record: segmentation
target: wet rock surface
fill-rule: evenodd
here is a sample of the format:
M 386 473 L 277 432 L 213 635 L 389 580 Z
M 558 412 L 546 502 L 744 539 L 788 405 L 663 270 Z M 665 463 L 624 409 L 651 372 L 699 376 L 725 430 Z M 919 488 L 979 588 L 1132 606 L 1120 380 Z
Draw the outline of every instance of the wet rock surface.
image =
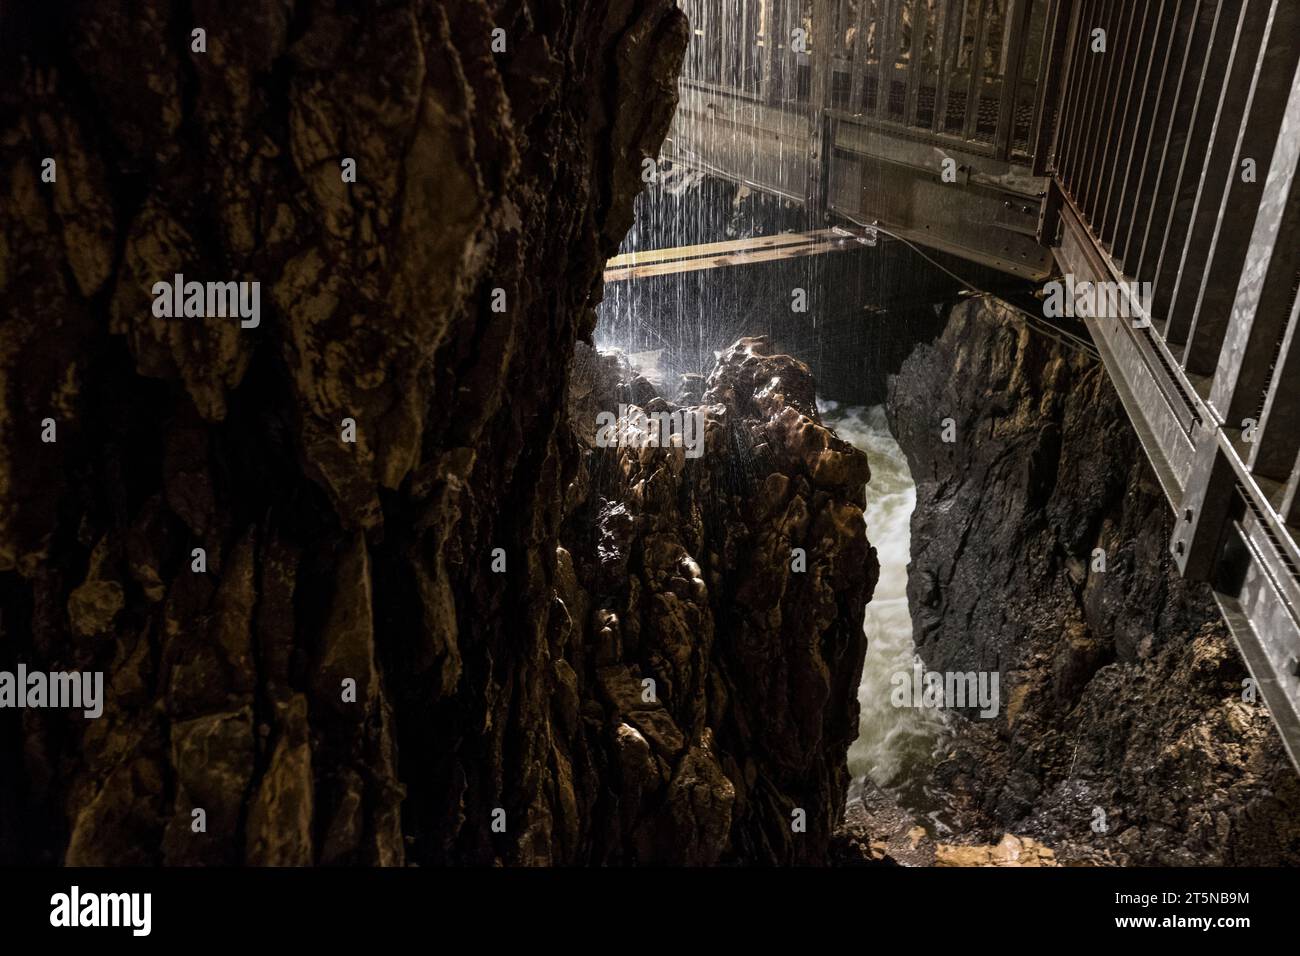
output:
M 919 655 L 936 671 L 998 671 L 1002 706 L 995 720 L 974 719 L 937 767 L 935 784 L 957 795 L 975 813 L 970 826 L 992 844 L 1002 830 L 1046 842 L 1063 861 L 1147 864 L 1275 864 L 1300 862 L 1300 784 L 1263 705 L 1242 692 L 1247 673 L 1207 589 L 1183 582 L 1167 553 L 1173 517 L 1100 363 L 1027 331 L 1017 315 L 988 300 L 957 305 L 937 342 L 919 347 L 892 383 L 889 408 L 892 427 L 908 459 L 917 489 L 908 593 Z M 943 442 L 944 419 L 953 419 L 955 442 Z
M 845 866 L 876 865 L 909 866 L 934 866 L 935 843 L 921 824 L 890 795 L 866 779 L 854 787 L 859 791 L 850 795 L 843 820 L 833 836 L 831 858 L 832 865 Z
M 592 332 L 603 266 L 629 227 L 644 157 L 656 155 L 671 118 L 688 26 L 671 1 L 245 5 L 236 16 L 212 3 L 108 3 L 4 7 L 0 105 L 0 283 L 4 344 L 0 357 L 0 665 L 105 671 L 103 719 L 60 711 L 0 711 L 0 862 L 325 865 L 820 862 L 842 809 L 864 644 L 861 622 L 875 572 L 859 505 L 867 462 L 818 423 L 808 369 L 758 342 L 739 342 L 709 380 L 685 383 L 708 419 L 702 458 L 667 449 L 595 448 L 589 405 L 610 398 L 670 409 L 647 381 L 584 377 L 573 351 Z M 178 273 L 197 281 L 260 281 L 261 320 L 155 316 L 150 289 Z M 43 156 L 58 158 L 56 182 L 39 181 Z M 207 29 L 207 52 L 191 51 L 191 28 Z M 42 442 L 43 418 L 55 419 L 57 442 Z M 805 549 L 806 568 L 792 571 L 791 548 Z M 343 158 L 356 160 L 356 182 L 342 179 Z M 508 51 L 490 49 L 498 25 Z
M 623 821 L 624 836 L 613 858 L 641 861 L 825 863 L 831 832 L 841 819 L 848 776 L 845 756 L 857 730 L 857 683 L 866 649 L 861 619 L 879 570 L 862 519 L 861 490 L 869 475 L 866 457 L 821 425 L 808 368 L 760 339 L 743 339 L 724 352 L 704 386 L 701 405 L 681 408 L 657 395 L 620 357 L 578 349 L 569 410 L 583 449 L 582 464 L 570 487 L 560 563 L 573 569 L 558 594 L 575 626 L 565 651 L 587 727 L 577 746 L 588 754 L 575 762 L 611 761 L 628 785 L 604 811 Z M 684 447 L 632 447 L 643 435 L 631 434 L 623 447 L 599 447 L 596 414 L 635 404 L 650 413 L 699 414 L 703 429 L 696 455 Z
M 867 779 L 855 784 L 848 802 L 844 818 L 832 839 L 830 862 L 835 866 L 982 867 L 1048 867 L 1060 865 L 1053 849 L 1030 837 L 1004 833 L 999 837 L 981 835 L 979 821 L 973 818 L 949 839 L 939 840 L 894 798 Z M 987 844 L 980 843 L 981 838 L 993 841 Z
M 671 780 L 677 858 L 713 858 L 729 832 L 718 759 L 700 725 L 673 732 L 650 718 L 606 725 L 601 694 L 617 700 L 623 684 L 576 675 L 559 648 L 573 623 L 556 590 L 571 573 L 556 551 L 565 488 L 579 458 L 565 419 L 566 370 L 576 341 L 590 334 L 603 264 L 629 227 L 643 158 L 656 155 L 673 111 L 687 24 L 670 0 L 290 4 L 269 0 L 241 4 L 101 2 L 9 5 L 0 10 L 0 431 L 0 665 L 105 671 L 106 703 L 99 721 L 65 711 L 0 711 L 0 861 L 79 864 L 565 862 L 618 857 L 625 829 L 619 817 L 586 812 L 640 786 L 637 773 L 659 774 L 651 744 L 673 754 Z M 150 289 L 179 272 L 196 281 L 259 281 L 261 320 L 156 317 Z M 624 760 L 567 760 L 591 720 Z M 671 595 L 679 555 L 664 543 L 660 584 Z M 682 686 L 700 687 L 700 662 L 680 661 Z M 43 157 L 57 159 L 56 181 L 41 181 Z M 206 53 L 190 47 L 195 27 L 207 29 Z M 491 51 L 496 26 L 506 30 L 507 53 Z M 356 160 L 356 182 L 342 180 L 342 159 Z M 41 441 L 44 419 L 53 419 L 58 441 Z

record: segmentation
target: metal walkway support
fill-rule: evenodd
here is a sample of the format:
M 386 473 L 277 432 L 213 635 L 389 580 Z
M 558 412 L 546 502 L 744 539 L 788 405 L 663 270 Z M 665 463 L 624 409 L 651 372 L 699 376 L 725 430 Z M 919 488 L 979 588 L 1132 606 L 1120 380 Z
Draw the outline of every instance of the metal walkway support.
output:
M 1023 278 L 1045 279 L 1052 270 L 1051 253 L 1037 239 L 1039 209 L 1049 183 L 1033 171 L 1040 67 L 1049 0 L 727 0 L 680 0 L 694 31 L 681 85 L 682 99 L 662 157 L 808 206 L 810 229 L 835 220 L 882 227 L 905 238 Z
M 1125 297 L 1122 318 L 1094 316 L 1084 320 L 1178 519 L 1170 549 L 1182 574 L 1210 584 L 1293 759 L 1300 766 L 1300 304 L 1300 3 L 1295 0 L 749 0 L 705 0 L 679 0 L 694 26 L 680 106 L 664 157 L 805 204 L 812 229 L 847 220 L 1037 282 L 1065 272 L 1077 283 L 1105 283 Z

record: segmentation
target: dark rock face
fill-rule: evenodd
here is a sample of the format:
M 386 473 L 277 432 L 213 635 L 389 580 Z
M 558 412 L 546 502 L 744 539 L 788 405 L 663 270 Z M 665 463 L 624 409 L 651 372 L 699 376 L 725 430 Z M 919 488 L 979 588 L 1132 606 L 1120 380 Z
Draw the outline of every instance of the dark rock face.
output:
M 563 491 L 578 462 L 565 420 L 566 369 L 576 340 L 589 334 L 603 266 L 629 225 L 643 157 L 655 155 L 670 120 L 687 24 L 670 0 L 359 3 L 96 3 L 6 4 L 0 24 L 0 304 L 4 312 L 0 372 L 0 668 L 104 670 L 107 702 L 98 721 L 68 711 L 0 710 L 0 860 L 86 864 L 564 862 L 604 855 L 626 832 L 614 816 L 580 816 L 573 793 L 616 795 L 636 785 L 602 762 L 571 766 L 562 755 L 598 697 L 573 702 L 574 679 L 555 643 L 569 622 L 555 593 L 567 570 L 556 554 Z M 249 329 L 228 318 L 155 318 L 150 288 L 178 272 L 195 281 L 260 281 L 261 322 Z M 671 783 L 726 833 L 700 778 L 719 784 L 693 725 Z M 726 839 L 709 832 L 679 854 L 709 859 Z M 191 50 L 192 29 L 206 29 L 206 53 Z M 57 160 L 56 181 L 40 180 L 45 156 Z M 508 51 L 492 53 L 491 30 L 500 26 Z M 343 157 L 356 160 L 355 184 L 340 176 Z M 41 441 L 44 418 L 54 419 L 58 442 Z M 497 548 L 507 571 L 490 573 Z
M 684 448 L 637 447 L 635 434 L 621 447 L 598 447 L 597 414 L 633 402 L 652 415 L 680 411 L 613 357 L 580 349 L 571 392 L 571 419 L 586 451 L 570 491 L 559 595 L 574 630 L 551 642 L 566 681 L 564 726 L 581 723 L 580 732 L 557 747 L 556 757 L 572 768 L 580 817 L 605 817 L 604 832 L 622 833 L 618 841 L 589 849 L 592 861 L 825 863 L 831 832 L 841 819 L 848 778 L 846 752 L 857 732 L 857 687 L 866 647 L 862 626 L 864 608 L 879 574 L 874 549 L 868 546 L 860 501 L 869 473 L 866 457 L 820 424 L 810 370 L 761 339 L 743 339 L 722 354 L 697 408 L 704 437 L 694 457 Z M 613 795 L 581 787 L 578 767 L 609 765 L 604 777 L 624 781 Z
M 6 12 L 0 33 L 47 58 L 20 63 L 1 97 L 0 299 L 5 310 L 0 462 L 0 666 L 105 671 L 105 714 L 0 709 L 0 860 L 106 864 L 696 863 L 821 860 L 842 807 L 863 654 L 862 613 L 876 572 L 858 504 L 867 462 L 819 425 L 808 368 L 758 342 L 739 342 L 709 380 L 689 383 L 707 411 L 706 452 L 593 448 L 593 409 L 611 398 L 673 408 L 586 351 L 570 392 L 574 347 L 591 332 L 602 267 L 628 227 L 643 157 L 656 154 L 671 114 L 687 26 L 670 0 L 553 3 L 245 4 L 236 19 L 217 5 L 99 3 Z M 261 321 L 154 316 L 151 287 L 179 272 L 194 281 L 260 281 Z M 190 52 L 193 27 L 207 28 L 207 53 Z M 56 182 L 40 182 L 42 156 L 57 158 Z M 493 27 L 506 30 L 507 52 L 490 52 Z M 55 419 L 57 443 L 40 440 L 45 417 Z M 356 182 L 342 181 L 342 158 L 356 160 Z
M 909 594 L 918 651 L 931 670 L 1000 672 L 1002 709 L 993 721 L 974 720 L 942 767 L 940 784 L 970 794 L 994 835 L 1003 829 L 1044 839 L 1065 857 L 1145 864 L 1272 864 L 1300 862 L 1300 785 L 1262 704 L 1242 699 L 1246 672 L 1208 592 L 1180 579 L 1167 553 L 1173 517 L 1100 363 L 1026 331 L 1022 320 L 996 304 L 972 301 L 954 309 L 944 332 L 933 346 L 920 346 L 891 385 L 889 416 L 917 484 Z M 946 418 L 955 420 L 955 443 L 940 440 Z M 1095 569 L 1095 548 L 1105 555 L 1105 572 Z

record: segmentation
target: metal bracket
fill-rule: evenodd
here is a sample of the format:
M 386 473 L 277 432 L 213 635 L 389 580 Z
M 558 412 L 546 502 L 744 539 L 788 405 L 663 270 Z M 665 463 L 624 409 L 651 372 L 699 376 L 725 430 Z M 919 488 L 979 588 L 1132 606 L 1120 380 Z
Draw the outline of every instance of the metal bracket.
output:
M 1194 426 L 1193 440 L 1197 449 L 1176 515 L 1177 522 L 1170 545 L 1171 552 L 1181 574 L 1191 581 L 1211 581 L 1216 567 L 1224 530 L 1230 517 L 1231 504 L 1234 499 L 1235 473 L 1219 441 L 1226 437 L 1216 424 L 1206 423 Z

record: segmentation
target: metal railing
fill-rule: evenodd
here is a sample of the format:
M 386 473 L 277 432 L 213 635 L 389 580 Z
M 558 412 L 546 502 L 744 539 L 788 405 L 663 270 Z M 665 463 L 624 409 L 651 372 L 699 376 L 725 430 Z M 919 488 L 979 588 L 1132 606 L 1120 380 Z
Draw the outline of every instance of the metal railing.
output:
M 1055 131 L 1045 166 L 1054 184 L 1044 219 L 1043 239 L 1057 243 L 1062 268 L 1092 282 L 1116 282 L 1137 290 L 1138 322 L 1096 316 L 1087 321 L 1179 520 L 1170 549 L 1184 575 L 1210 582 L 1294 759 L 1300 746 L 1300 515 L 1300 306 L 1296 294 L 1300 279 L 1300 5 L 1293 0 L 1053 0 L 1049 13 L 1049 68 L 1061 77 L 1059 99 L 1040 129 Z
M 1300 185 L 1300 0 L 681 0 L 696 32 L 686 60 L 683 103 L 668 144 L 671 157 L 802 202 L 816 223 L 828 216 L 875 224 L 916 242 L 1027 278 L 1042 279 L 1056 266 L 1083 281 L 1138 291 L 1128 308 L 1140 321 L 1090 316 L 1086 323 L 1178 519 L 1170 550 L 1182 574 L 1209 582 L 1293 757 L 1300 752 L 1300 470 Z M 964 177 L 955 189 L 936 174 L 937 157 L 956 159 Z
M 1029 166 L 1038 142 L 1035 112 L 1044 91 L 1039 83 L 1049 0 L 679 0 L 691 23 L 693 37 L 685 59 L 681 101 L 663 158 L 799 202 L 807 211 L 810 230 L 832 222 L 873 223 L 916 242 L 1024 278 L 1041 279 L 1050 272 L 1051 254 L 1037 239 L 1039 206 L 1048 185 Z
M 966 145 L 980 153 L 1028 162 L 1034 150 L 1034 119 L 1038 105 L 1041 53 L 1049 0 L 680 0 L 692 24 L 693 39 L 683 68 L 686 83 L 750 97 L 765 104 L 815 108 L 825 105 L 843 115 L 861 117 L 919 136 Z M 813 60 L 827 59 L 830 67 L 824 105 L 817 96 Z

